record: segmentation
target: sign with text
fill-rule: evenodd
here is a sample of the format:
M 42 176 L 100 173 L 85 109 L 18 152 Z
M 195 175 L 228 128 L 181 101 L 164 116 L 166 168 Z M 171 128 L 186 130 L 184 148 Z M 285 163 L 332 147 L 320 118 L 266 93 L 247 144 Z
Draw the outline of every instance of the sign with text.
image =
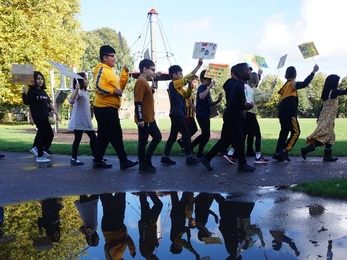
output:
M 193 54 L 193 58 L 196 59 L 204 58 L 205 59 L 214 59 L 215 57 L 216 52 L 217 48 L 217 44 L 210 42 L 196 42 L 194 46 Z
M 226 64 L 217 64 L 209 63 L 206 69 L 205 77 L 208 78 L 220 78 L 226 76 L 229 70 L 229 66 Z
M 265 58 L 257 55 L 249 54 L 245 54 L 244 57 L 244 59 L 249 66 L 254 66 L 258 68 L 268 68 L 267 64 L 266 63 Z
M 305 59 L 319 55 L 319 54 L 313 42 L 307 42 L 309 43 L 304 43 L 298 46 L 301 53 L 304 59 Z
M 12 71 L 11 69 L 12 77 L 12 84 L 17 85 L 33 85 L 34 83 L 34 69 L 33 71 L 34 66 L 31 64 L 12 64 Z

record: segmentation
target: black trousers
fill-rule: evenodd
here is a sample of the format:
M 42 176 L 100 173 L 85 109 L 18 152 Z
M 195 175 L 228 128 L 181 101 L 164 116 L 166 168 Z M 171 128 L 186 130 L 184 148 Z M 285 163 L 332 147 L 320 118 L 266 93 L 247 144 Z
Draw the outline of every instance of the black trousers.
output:
M 231 119 L 228 115 L 224 113 L 223 118 L 223 125 L 220 139 L 217 142 L 212 148 L 205 156 L 209 161 L 218 154 L 218 152 L 226 150 L 229 145 L 233 143 L 233 147 L 238 154 L 238 162 L 239 166 L 246 165 L 244 141 L 245 143 L 244 128 L 244 119 Z
M 102 231 L 117 231 L 124 227 L 124 222 L 126 203 L 126 194 L 124 193 L 115 193 L 114 195 L 110 193 L 100 194 L 100 198 L 102 205 L 103 211 L 103 215 L 101 223 L 101 227 Z
M 140 163 L 146 162 L 145 161 L 145 156 L 146 154 L 150 156 L 152 156 L 156 148 L 160 142 L 162 138 L 161 132 L 160 131 L 156 123 L 156 121 L 149 123 L 145 123 L 144 127 L 139 127 L 138 125 L 138 158 Z M 146 146 L 148 142 L 148 140 L 149 134 L 152 138 L 152 140 L 149 145 L 146 152 Z
M 256 115 L 257 114 L 248 112 L 246 113 L 245 122 L 245 133 L 247 134 L 247 138 L 246 153 L 252 153 L 254 152 L 253 147 L 254 137 L 255 139 L 255 151 L 260 153 L 261 149 L 261 134 L 259 124 L 256 117 Z
M 206 117 L 198 117 L 197 115 L 197 120 L 199 124 L 201 130 L 201 134 L 192 142 L 191 147 L 193 148 L 199 145 L 198 151 L 198 155 L 202 153 L 204 149 L 210 138 L 210 118 Z
M 87 134 L 90 140 L 90 142 L 89 142 L 93 157 L 95 157 L 95 151 L 96 135 L 94 131 L 95 130 L 88 131 L 78 130 L 74 130 L 74 139 L 72 147 L 72 158 L 77 159 L 77 156 L 79 145 L 81 141 L 83 133 L 84 132 Z
M 185 152 L 187 156 L 191 155 L 192 154 L 191 149 L 191 138 L 190 131 L 187 125 L 184 117 L 173 115 L 170 116 L 171 124 L 170 134 L 166 143 L 164 151 L 164 155 L 169 156 L 170 153 L 173 145 L 177 138 L 178 133 L 179 131 L 182 135 L 183 144 L 185 148 Z
M 282 149 L 286 150 L 287 152 L 291 151 L 294 146 L 296 143 L 300 135 L 300 128 L 297 117 L 286 117 L 278 119 L 280 120 L 281 129 L 280 131 L 276 149 L 276 152 L 278 152 Z M 289 139 L 288 136 L 289 132 L 290 134 Z
M 38 157 L 42 157 L 44 148 L 47 149 L 50 147 L 54 136 L 52 128 L 49 122 L 48 118 L 44 119 L 34 119 L 34 122 L 36 126 L 37 130 L 37 132 L 34 143 L 36 143 L 36 144 L 38 151 Z
M 94 113 L 97 121 L 98 133 L 96 140 L 95 159 L 95 163 L 101 162 L 102 159 L 109 143 L 112 145 L 117 154 L 120 163 L 124 163 L 127 159 L 127 155 L 124 149 L 123 139 L 121 126 L 118 113 L 118 109 L 112 107 L 108 107 L 102 108 L 94 106 Z

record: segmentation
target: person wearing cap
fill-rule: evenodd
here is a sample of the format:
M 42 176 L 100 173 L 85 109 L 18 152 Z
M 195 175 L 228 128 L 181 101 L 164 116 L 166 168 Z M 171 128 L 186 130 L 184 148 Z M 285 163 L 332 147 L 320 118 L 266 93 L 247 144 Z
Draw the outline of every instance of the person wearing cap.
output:
M 285 160 L 290 161 L 288 154 L 294 146 L 300 135 L 300 128 L 299 123 L 297 118 L 298 106 L 298 94 L 297 90 L 302 89 L 308 86 L 312 80 L 315 74 L 319 70 L 319 66 L 315 64 L 312 71 L 303 82 L 295 81 L 297 75 L 295 67 L 291 66 L 286 69 L 285 77 L 287 80 L 283 86 L 278 92 L 280 95 L 280 101 L 279 105 L 278 114 L 279 119 L 281 128 L 275 152 L 272 158 L 279 161 L 283 161 Z M 289 132 L 290 134 L 289 139 L 288 136 Z

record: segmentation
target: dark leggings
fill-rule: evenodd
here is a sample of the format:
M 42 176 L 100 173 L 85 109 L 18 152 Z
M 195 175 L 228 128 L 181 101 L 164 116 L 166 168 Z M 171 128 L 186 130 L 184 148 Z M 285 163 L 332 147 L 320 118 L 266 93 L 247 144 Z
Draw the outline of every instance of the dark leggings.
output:
M 255 136 L 255 151 L 260 153 L 261 149 L 261 134 L 259 125 L 255 113 L 248 112 L 246 113 L 245 122 L 245 131 L 247 135 L 247 144 L 246 153 L 250 153 L 250 154 L 254 152 L 253 148 L 253 144 L 254 138 Z
M 48 117 L 44 119 L 35 119 L 34 117 L 34 122 L 38 130 L 36 135 L 35 140 L 38 151 L 38 157 L 42 157 L 45 145 L 47 150 L 52 142 L 54 136 L 52 128 L 50 124 L 49 125 Z
M 80 142 L 81 142 L 83 132 L 85 132 L 88 136 L 90 140 L 90 147 L 92 152 L 93 158 L 95 154 L 95 149 L 96 135 L 94 131 L 94 130 L 87 131 L 79 130 L 74 130 L 74 134 L 75 138 L 72 147 L 72 158 L 77 159 L 77 154 Z

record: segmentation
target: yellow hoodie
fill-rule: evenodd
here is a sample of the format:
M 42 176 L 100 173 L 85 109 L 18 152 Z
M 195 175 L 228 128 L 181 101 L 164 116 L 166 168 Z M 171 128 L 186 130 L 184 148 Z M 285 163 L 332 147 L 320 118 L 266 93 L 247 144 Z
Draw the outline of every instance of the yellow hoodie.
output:
M 112 69 L 112 68 L 105 64 L 101 63 L 96 66 L 94 71 L 95 89 L 96 95 L 95 97 L 94 106 L 99 107 L 113 107 L 119 109 L 121 105 L 121 97 L 114 95 L 114 90 L 124 90 L 129 78 L 129 73 L 123 69 L 122 74 L 120 80 L 118 78 Z

